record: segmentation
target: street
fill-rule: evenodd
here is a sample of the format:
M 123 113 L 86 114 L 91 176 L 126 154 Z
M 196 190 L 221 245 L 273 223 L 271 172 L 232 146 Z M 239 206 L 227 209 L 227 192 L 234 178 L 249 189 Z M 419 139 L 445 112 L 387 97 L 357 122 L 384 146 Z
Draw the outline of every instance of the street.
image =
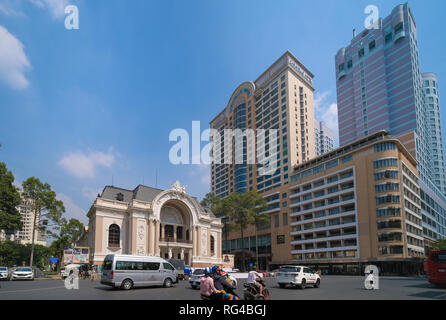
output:
M 270 291 L 272 300 L 329 300 L 333 299 L 348 300 L 368 300 L 381 299 L 386 300 L 415 299 L 423 299 L 446 300 L 446 289 L 436 287 L 428 283 L 426 279 L 422 278 L 380 277 L 380 290 L 365 290 L 363 284 L 364 278 L 357 276 L 323 276 L 320 289 L 310 287 L 303 290 L 296 288 L 280 289 L 273 278 L 267 278 L 267 284 Z M 140 300 L 200 300 L 199 290 L 193 290 L 187 281 L 181 281 L 172 288 L 151 287 L 147 288 L 137 288 L 127 291 L 116 289 L 103 285 L 99 281 L 93 282 L 89 280 L 79 280 L 79 290 L 66 290 L 63 280 L 37 280 L 33 281 L 0 281 L 0 300 L 15 300 L 20 299 L 31 300 L 35 299 L 52 300 L 80 299 L 95 300 L 117 300 L 121 299 Z M 241 297 L 243 294 L 243 283 L 246 279 L 239 279 L 239 286 L 236 291 Z

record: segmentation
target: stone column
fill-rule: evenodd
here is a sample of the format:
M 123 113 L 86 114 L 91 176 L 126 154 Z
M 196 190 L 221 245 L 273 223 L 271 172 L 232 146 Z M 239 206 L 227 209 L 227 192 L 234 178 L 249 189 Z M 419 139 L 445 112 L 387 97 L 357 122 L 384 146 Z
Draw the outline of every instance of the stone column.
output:
M 159 221 L 155 221 L 154 228 L 155 226 L 155 232 L 154 251 L 155 255 L 160 256 L 160 248 L 159 244 L 160 232 L 159 234 L 160 228 L 160 223 Z
M 197 235 L 196 228 L 194 225 L 192 228 L 192 236 L 191 234 L 192 238 L 193 247 L 192 254 L 193 256 L 197 256 Z
M 177 226 L 173 226 L 173 237 L 175 243 L 177 240 Z
M 201 227 L 197 227 L 197 256 L 201 256 L 202 255 L 201 248 L 202 250 L 201 241 L 202 236 L 201 231 Z
M 165 227 L 162 223 L 161 225 L 161 238 L 164 242 L 165 234 L 165 228 L 164 230 Z
M 149 232 L 148 241 L 149 241 L 148 245 L 149 251 L 149 255 L 153 255 L 154 253 L 155 241 L 154 226 L 154 222 L 153 220 L 149 220 Z

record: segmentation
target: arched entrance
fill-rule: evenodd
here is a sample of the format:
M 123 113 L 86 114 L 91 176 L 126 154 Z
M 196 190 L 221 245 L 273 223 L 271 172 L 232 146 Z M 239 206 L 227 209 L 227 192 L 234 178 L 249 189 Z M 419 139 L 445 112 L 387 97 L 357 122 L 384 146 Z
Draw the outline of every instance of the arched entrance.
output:
M 167 200 L 162 206 L 160 210 L 160 224 L 159 237 L 160 256 L 167 259 L 176 259 L 183 260 L 185 264 L 191 264 L 193 243 L 192 245 L 192 214 L 187 206 L 180 200 Z

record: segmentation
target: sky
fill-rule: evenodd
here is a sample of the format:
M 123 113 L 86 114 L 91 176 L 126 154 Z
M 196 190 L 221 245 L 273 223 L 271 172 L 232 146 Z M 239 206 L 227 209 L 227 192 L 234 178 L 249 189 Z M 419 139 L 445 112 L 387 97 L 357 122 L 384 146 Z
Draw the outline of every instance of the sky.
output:
M 334 57 L 337 51 L 351 42 L 353 28 L 360 32 L 368 15 L 364 11 L 368 5 L 378 6 L 380 18 L 387 16 L 400 1 L 352 0 L 224 0 L 157 1 L 147 0 L 0 0 L 0 158 L 15 175 L 17 185 L 32 175 L 50 184 L 66 207 L 66 215 L 88 223 L 86 215 L 96 196 L 107 184 L 132 189 L 141 184 L 167 189 L 177 180 L 186 187 L 186 192 L 201 199 L 210 189 L 210 173 L 207 164 L 175 165 L 169 162 L 169 150 L 176 143 L 168 140 L 170 132 L 179 127 L 191 133 L 192 121 L 200 121 L 201 131 L 209 127 L 209 122 L 226 106 L 231 95 L 241 82 L 254 80 L 288 49 L 314 74 L 315 98 L 315 115 L 337 133 L 337 113 Z M 446 16 L 446 2 L 438 0 L 414 0 L 409 2 L 417 24 L 421 72 L 435 72 L 439 79 L 439 92 L 446 91 L 446 46 L 440 21 Z M 71 4 L 79 9 L 79 29 L 67 30 L 65 7 Z

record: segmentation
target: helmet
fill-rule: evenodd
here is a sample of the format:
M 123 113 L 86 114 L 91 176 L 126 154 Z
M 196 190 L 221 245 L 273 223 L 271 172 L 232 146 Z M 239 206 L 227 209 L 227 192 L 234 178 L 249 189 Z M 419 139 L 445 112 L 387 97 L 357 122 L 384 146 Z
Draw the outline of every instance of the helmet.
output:
M 212 272 L 216 273 L 214 272 L 221 270 L 221 268 L 219 266 L 215 265 L 212 267 Z

